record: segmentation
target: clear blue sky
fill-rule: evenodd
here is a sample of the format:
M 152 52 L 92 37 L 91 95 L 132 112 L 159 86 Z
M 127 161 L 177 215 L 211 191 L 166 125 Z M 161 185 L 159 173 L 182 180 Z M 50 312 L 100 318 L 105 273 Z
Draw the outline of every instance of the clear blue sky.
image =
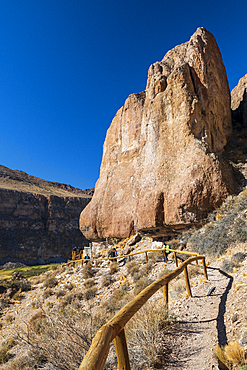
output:
M 128 95 L 145 89 L 148 68 L 153 63 L 162 59 L 166 52 L 176 45 L 186 42 L 197 28 L 203 26 L 213 33 L 220 48 L 227 71 L 231 90 L 243 75 L 247 73 L 247 2 L 228 0 L 187 1 L 177 0 L 124 0 L 0 0 L 0 164 L 52 181 L 64 182 L 83 189 L 93 187 L 99 175 L 103 144 L 106 132 L 116 112 L 123 104 Z

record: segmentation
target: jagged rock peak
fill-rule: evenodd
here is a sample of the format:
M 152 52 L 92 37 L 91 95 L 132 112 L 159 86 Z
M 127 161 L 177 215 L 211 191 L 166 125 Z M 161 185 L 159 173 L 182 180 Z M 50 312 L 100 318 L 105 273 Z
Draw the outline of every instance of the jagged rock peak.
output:
M 231 95 L 231 103 L 232 113 L 233 119 L 242 125 L 242 126 L 247 127 L 247 74 L 241 78 L 238 83 L 236 87 L 232 90 Z
M 139 94 L 131 94 L 116 114 L 107 133 L 104 145 L 100 176 L 97 182 L 93 199 L 80 215 L 80 229 L 86 237 L 93 240 L 108 237 L 125 237 L 137 231 L 165 233 L 198 223 L 230 193 L 234 191 L 234 181 L 230 167 L 219 157 L 232 131 L 230 103 L 230 91 L 220 51 L 212 34 L 203 28 L 198 28 L 189 41 L 178 46 L 169 51 L 160 62 L 153 63 L 149 69 L 146 90 Z

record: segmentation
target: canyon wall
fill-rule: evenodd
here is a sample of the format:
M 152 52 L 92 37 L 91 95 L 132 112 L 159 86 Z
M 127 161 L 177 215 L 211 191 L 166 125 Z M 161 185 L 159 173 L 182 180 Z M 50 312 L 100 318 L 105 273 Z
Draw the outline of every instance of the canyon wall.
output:
M 0 265 L 10 261 L 15 262 L 20 261 L 27 264 L 58 262 L 67 261 L 71 256 L 71 251 L 74 246 L 81 246 L 89 242 L 81 233 L 79 229 L 79 216 L 81 211 L 91 200 L 92 196 L 87 193 L 93 193 L 93 189 L 89 189 L 84 192 L 80 189 L 76 189 L 68 185 L 53 183 L 38 179 L 19 171 L 14 171 L 0 165 Z M 15 188 L 27 189 L 35 187 L 45 194 L 32 193 L 27 191 L 20 191 L 7 188 Z M 65 196 L 47 195 L 51 192 L 65 192 L 70 196 Z
M 128 97 L 124 105 L 116 114 L 107 132 L 103 150 L 103 155 L 99 177 L 92 200 L 80 215 L 80 229 L 88 239 L 97 240 L 107 237 L 126 237 L 137 231 L 153 234 L 168 234 L 201 223 L 208 213 L 221 204 L 225 197 L 236 190 L 235 180 L 230 166 L 222 157 L 223 150 L 232 131 L 229 87 L 220 51 L 212 34 L 203 28 L 198 28 L 189 41 L 170 50 L 161 61 L 153 64 L 149 69 L 146 90 L 138 94 L 133 94 Z

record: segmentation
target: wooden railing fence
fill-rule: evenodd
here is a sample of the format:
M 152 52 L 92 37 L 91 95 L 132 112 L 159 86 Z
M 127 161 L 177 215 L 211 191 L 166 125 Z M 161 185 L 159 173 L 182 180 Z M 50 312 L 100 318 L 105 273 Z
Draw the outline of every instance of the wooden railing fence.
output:
M 147 263 L 149 259 L 148 254 L 148 252 L 162 252 L 164 256 L 165 261 L 167 262 L 167 257 L 165 251 L 167 249 L 161 248 L 163 249 L 150 249 L 132 253 L 126 255 L 122 255 L 114 257 L 104 257 L 88 259 L 83 258 L 77 260 L 73 259 L 74 255 L 72 255 L 72 261 L 70 261 L 65 264 L 63 264 L 63 266 L 67 265 L 71 265 L 74 267 L 79 265 L 83 266 L 85 262 L 86 263 L 89 262 L 93 263 L 97 266 L 98 262 L 106 260 L 115 260 L 119 259 L 128 258 L 129 261 L 131 261 L 131 257 L 137 255 L 141 254 L 145 254 L 145 258 Z M 178 266 L 178 260 L 177 255 L 179 254 L 193 256 L 197 256 L 200 254 L 191 252 L 174 250 L 169 248 L 169 251 L 173 253 L 174 258 L 176 266 L 177 268 Z
M 130 370 L 130 363 L 129 359 L 124 327 L 132 317 L 147 301 L 153 294 L 163 287 L 163 293 L 164 303 L 168 310 L 168 285 L 170 281 L 174 279 L 183 272 L 185 277 L 187 291 L 188 297 L 192 296 L 187 267 L 190 264 L 194 261 L 202 260 L 202 262 L 205 279 L 208 279 L 206 265 L 204 256 L 197 255 L 189 258 L 174 270 L 165 276 L 157 280 L 151 284 L 142 291 L 132 300 L 127 304 L 106 324 L 99 329 L 92 341 L 92 343 L 79 368 L 79 370 L 103 370 L 109 351 L 111 342 L 114 341 L 117 357 L 119 370 Z M 175 251 L 176 253 L 189 254 L 184 252 Z M 139 252 L 130 255 L 140 254 Z

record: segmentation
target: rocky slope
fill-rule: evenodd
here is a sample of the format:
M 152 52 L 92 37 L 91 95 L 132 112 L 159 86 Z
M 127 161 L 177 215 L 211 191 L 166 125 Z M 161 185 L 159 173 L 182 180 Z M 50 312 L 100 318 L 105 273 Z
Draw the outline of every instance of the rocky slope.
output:
M 63 366 L 58 369 L 67 369 L 72 355 L 74 362 L 74 368 L 78 368 L 97 330 L 123 306 L 152 281 L 169 272 L 164 265 L 162 257 L 149 253 L 150 260 L 147 265 L 143 255 L 136 256 L 130 264 L 120 265 L 117 270 L 113 270 L 111 265 L 104 263 L 96 268 L 82 267 L 80 261 L 75 268 L 61 268 L 32 279 L 32 290 L 13 295 L 10 288 L 0 295 L 1 347 L 13 344 L 7 348 L 14 357 L 0 367 L 1 369 L 16 370 L 21 368 L 32 369 L 36 366 L 47 370 L 54 367 L 49 361 L 57 361 L 62 358 Z M 247 244 L 243 243 L 233 248 L 229 248 L 229 253 L 214 261 L 208 260 L 208 281 L 204 281 L 203 269 L 194 265 L 188 268 L 193 298 L 187 298 L 184 274 L 169 284 L 169 309 L 171 324 L 167 329 L 165 322 L 161 322 L 162 326 L 155 328 L 155 323 L 158 319 L 157 310 L 161 314 L 163 307 L 162 290 L 158 291 L 149 302 L 145 304 L 141 316 L 136 315 L 138 324 L 134 329 L 137 333 L 139 343 L 133 342 L 133 336 L 127 336 L 128 349 L 130 354 L 131 368 L 140 369 L 145 368 L 140 361 L 144 356 L 153 358 L 149 369 L 218 369 L 218 363 L 212 351 L 218 343 L 223 345 L 230 341 L 239 341 L 245 350 L 247 350 L 246 313 L 247 253 Z M 234 257 L 241 250 L 244 257 L 231 274 L 224 274 L 219 270 L 227 259 Z M 145 237 L 134 246 L 135 250 L 157 248 L 157 243 Z M 117 368 L 115 350 L 111 348 L 105 369 Z M 55 327 L 56 336 L 52 338 L 52 332 L 43 332 L 45 319 Z M 69 328 L 69 336 L 66 336 L 66 318 L 75 325 L 73 331 Z M 168 269 L 175 270 L 175 265 L 170 255 Z M 82 335 L 74 336 L 78 328 L 83 328 Z M 157 330 L 159 333 L 158 342 L 152 344 Z M 159 302 L 159 306 L 149 306 L 150 302 Z M 118 249 L 119 255 L 125 247 L 124 243 Z M 211 287 L 216 287 L 211 295 L 207 295 Z M 54 359 L 53 354 L 58 349 L 58 358 Z M 87 344 L 79 339 L 88 337 Z M 49 351 L 41 352 L 51 346 L 50 357 Z M 147 316 L 151 307 L 151 316 Z M 178 319 L 174 321 L 174 313 Z M 129 329 L 127 324 L 127 334 Z M 58 326 L 59 321 L 62 325 Z
M 219 206 L 225 197 L 236 190 L 235 181 L 231 168 L 221 155 L 232 131 L 229 87 L 220 51 L 212 34 L 203 28 L 199 28 L 186 43 L 177 46 L 166 54 L 162 61 L 154 63 L 149 69 L 146 90 L 142 93 L 130 95 L 123 106 L 116 114 L 107 133 L 104 145 L 100 175 L 92 201 L 80 215 L 80 228 L 86 237 L 93 240 L 109 237 L 127 237 L 135 231 L 142 231 L 154 234 L 168 234 L 199 223 L 206 217 L 208 212 Z
M 79 231 L 78 222 L 81 210 L 90 202 L 91 198 L 92 189 L 84 191 L 76 189 L 69 185 L 54 183 L 39 179 L 20 171 L 14 171 L 0 165 L 0 264 L 10 261 L 20 261 L 28 264 L 43 263 L 54 261 L 66 261 L 71 255 L 71 250 L 73 246 L 81 246 L 88 241 Z

